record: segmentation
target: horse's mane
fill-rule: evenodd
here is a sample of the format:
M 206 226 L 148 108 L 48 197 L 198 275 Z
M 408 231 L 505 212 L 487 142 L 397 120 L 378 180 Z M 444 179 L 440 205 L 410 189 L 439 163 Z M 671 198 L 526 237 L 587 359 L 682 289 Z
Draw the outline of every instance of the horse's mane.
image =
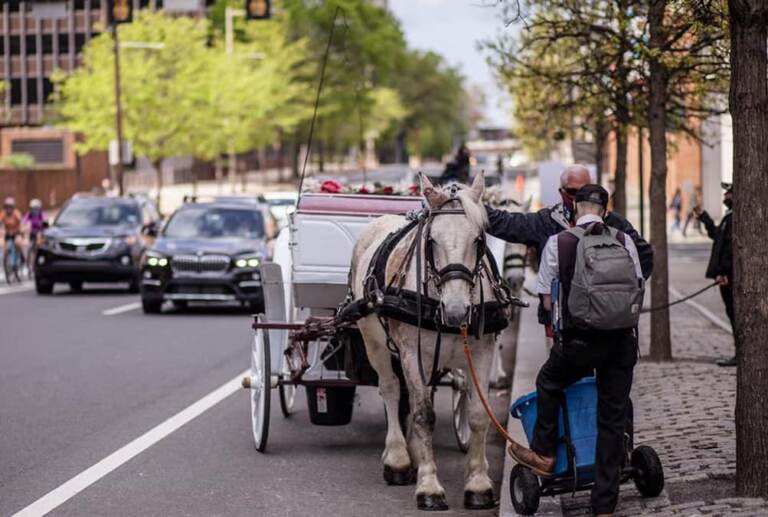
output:
M 467 219 L 480 230 L 484 230 L 488 224 L 487 212 L 482 202 L 475 202 L 471 197 L 469 188 L 463 185 L 457 184 L 461 188 L 456 192 L 456 196 L 459 200 L 465 212 Z M 451 194 L 451 186 L 446 186 L 440 190 L 449 198 Z

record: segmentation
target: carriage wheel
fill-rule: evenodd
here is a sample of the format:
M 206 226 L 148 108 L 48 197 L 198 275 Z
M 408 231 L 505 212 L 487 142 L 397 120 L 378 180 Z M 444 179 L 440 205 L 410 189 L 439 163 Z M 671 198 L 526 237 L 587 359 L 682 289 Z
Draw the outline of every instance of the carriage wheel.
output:
M 460 370 L 453 370 L 452 374 L 454 378 L 452 393 L 453 425 L 454 432 L 459 449 L 463 452 L 468 452 L 471 432 L 469 421 L 469 411 L 470 395 L 469 390 L 464 373 Z
M 267 332 L 261 329 L 257 329 L 255 334 L 251 357 L 250 398 L 252 429 L 255 447 L 260 452 L 264 452 L 267 443 L 270 415 L 270 398 L 271 381 L 270 352 Z
M 294 384 L 280 384 L 278 389 L 279 391 L 279 397 L 281 410 L 284 417 L 289 418 L 293 413 L 297 390 L 297 386 Z M 285 365 L 283 369 L 282 379 L 284 380 L 290 377 L 287 361 L 285 361 Z

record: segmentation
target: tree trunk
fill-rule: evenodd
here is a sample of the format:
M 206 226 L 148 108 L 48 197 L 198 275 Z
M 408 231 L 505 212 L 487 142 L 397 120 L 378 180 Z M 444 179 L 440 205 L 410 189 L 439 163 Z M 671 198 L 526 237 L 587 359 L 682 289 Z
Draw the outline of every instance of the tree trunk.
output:
M 768 198 L 768 56 L 768 8 L 763 1 L 730 0 L 731 70 L 730 110 L 733 120 L 733 151 L 734 209 L 733 219 L 735 330 L 736 350 L 738 360 L 736 410 L 736 482 L 738 495 L 754 497 L 768 497 L 768 368 L 768 276 L 766 270 L 768 251 L 768 214 L 765 203 Z
M 601 120 L 596 123 L 594 129 L 595 151 L 595 157 L 594 155 L 596 170 L 596 183 L 602 184 L 602 180 L 604 156 L 604 149 L 607 138 L 607 134 L 605 122 Z
M 158 210 L 162 213 L 161 202 L 161 198 L 163 186 L 163 177 L 162 164 L 163 160 L 159 159 L 152 162 L 156 172 L 156 186 L 157 190 L 156 199 L 156 205 Z
M 300 133 L 298 129 L 294 132 L 292 144 L 292 159 L 291 164 L 293 177 L 298 180 L 300 177 L 300 156 L 301 152 Z
M 615 132 L 616 138 L 616 166 L 614 180 L 613 205 L 612 211 L 626 217 L 626 174 L 627 168 L 628 138 L 627 134 L 628 130 L 627 125 L 621 123 Z
M 650 197 L 651 207 L 651 242 L 654 247 L 654 268 L 651 280 L 651 305 L 655 307 L 666 305 L 668 301 L 668 270 L 666 206 L 667 154 L 666 125 L 667 91 L 668 78 L 667 71 L 658 57 L 651 57 L 650 62 L 649 95 L 649 110 L 648 114 L 651 161 Z M 650 358 L 657 361 L 668 361 L 672 359 L 669 310 L 664 309 L 651 312 L 651 325 Z M 666 38 L 663 25 L 666 7 L 666 0 L 650 0 L 649 23 L 651 49 L 658 49 L 663 46 Z

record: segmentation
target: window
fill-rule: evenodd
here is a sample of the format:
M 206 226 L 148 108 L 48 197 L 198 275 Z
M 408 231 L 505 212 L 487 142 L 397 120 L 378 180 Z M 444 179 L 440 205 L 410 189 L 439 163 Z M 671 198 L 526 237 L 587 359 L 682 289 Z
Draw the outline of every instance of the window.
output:
M 20 44 L 20 37 L 18 36 L 11 36 L 10 39 L 10 55 L 19 55 L 21 51 Z
M 69 38 L 68 34 L 58 34 L 59 49 L 59 53 L 64 54 L 69 53 Z
M 22 102 L 22 84 L 20 79 L 11 79 L 10 96 L 12 105 L 20 105 Z
M 27 100 L 27 104 L 35 104 L 38 102 L 37 87 L 37 82 L 36 78 L 29 78 L 26 80 Z
M 50 34 L 42 34 L 42 52 L 45 54 L 53 54 L 53 36 Z
M 62 139 L 16 139 L 11 142 L 11 153 L 26 153 L 32 155 L 35 159 L 35 163 L 46 164 L 64 164 L 64 144 Z
M 37 36 L 32 35 L 28 35 L 25 37 L 26 43 L 26 51 L 27 55 L 34 54 L 37 52 L 36 37 Z
M 75 52 L 79 54 L 84 46 L 86 42 L 86 35 L 83 33 L 76 33 L 75 36 Z
M 43 102 L 47 102 L 54 91 L 54 86 L 49 78 L 45 77 L 43 80 Z

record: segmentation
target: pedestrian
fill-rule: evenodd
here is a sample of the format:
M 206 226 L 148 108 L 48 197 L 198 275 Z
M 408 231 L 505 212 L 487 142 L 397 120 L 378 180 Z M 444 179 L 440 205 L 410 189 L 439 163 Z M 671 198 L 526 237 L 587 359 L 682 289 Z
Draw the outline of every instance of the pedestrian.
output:
M 591 182 L 590 171 L 584 166 L 577 163 L 568 167 L 561 173 L 559 190 L 561 202 L 532 213 L 511 212 L 496 209 L 486 206 L 489 221 L 487 232 L 492 235 L 508 242 L 524 244 L 534 248 L 537 253 L 537 265 L 541 259 L 545 244 L 550 237 L 575 225 L 575 213 L 574 196 L 579 189 Z M 607 226 L 617 229 L 630 237 L 637 248 L 644 278 L 649 278 L 653 270 L 653 249 L 649 243 L 645 241 L 625 218 L 614 212 L 608 211 L 603 218 Z M 540 306 L 539 311 L 539 323 L 549 324 Z
M 446 164 L 446 167 L 439 180 L 442 185 L 452 181 L 465 184 L 469 182 L 470 172 L 470 161 L 471 153 L 463 142 L 459 147 L 454 158 Z
M 596 380 L 598 396 L 597 435 L 594 485 L 591 496 L 592 512 L 597 515 L 612 515 L 618 500 L 622 461 L 625 455 L 625 416 L 628 410 L 634 366 L 637 360 L 637 335 L 635 330 L 643 296 L 643 277 L 637 250 L 632 239 L 621 231 L 609 228 L 604 221 L 609 200 L 609 193 L 599 185 L 587 184 L 575 194 L 576 226 L 547 239 L 535 289 L 544 299 L 545 310 L 552 311 L 551 285 L 553 281 L 559 282 L 561 293 L 562 330 L 537 378 L 537 417 L 531 449 L 513 443 L 508 451 L 519 462 L 543 477 L 550 476 L 554 470 L 556 449 L 560 443 L 558 418 L 565 388 L 596 370 Z M 608 292 L 603 289 L 607 284 L 614 288 Z
M 715 280 L 719 286 L 720 292 L 732 329 L 735 329 L 734 320 L 733 285 L 732 219 L 733 198 L 732 193 L 732 184 L 723 182 L 722 187 L 725 191 L 723 201 L 727 211 L 717 226 L 710 215 L 699 206 L 694 207 L 694 212 L 706 229 L 708 236 L 714 241 L 705 277 Z M 728 367 L 737 366 L 738 349 L 731 359 L 723 359 L 716 361 L 719 366 Z
M 702 195 L 700 186 L 696 186 L 691 193 L 689 200 L 689 204 L 690 208 L 687 215 L 682 231 L 683 237 L 687 237 L 687 230 L 692 220 L 694 228 L 700 235 L 703 235 L 701 224 L 698 218 L 696 217 L 695 208 L 699 206 L 701 202 Z
M 669 206 L 670 211 L 672 211 L 673 215 L 673 223 L 670 231 L 678 230 L 679 231 L 681 230 L 682 198 L 681 188 L 677 188 L 674 194 L 671 202 Z

